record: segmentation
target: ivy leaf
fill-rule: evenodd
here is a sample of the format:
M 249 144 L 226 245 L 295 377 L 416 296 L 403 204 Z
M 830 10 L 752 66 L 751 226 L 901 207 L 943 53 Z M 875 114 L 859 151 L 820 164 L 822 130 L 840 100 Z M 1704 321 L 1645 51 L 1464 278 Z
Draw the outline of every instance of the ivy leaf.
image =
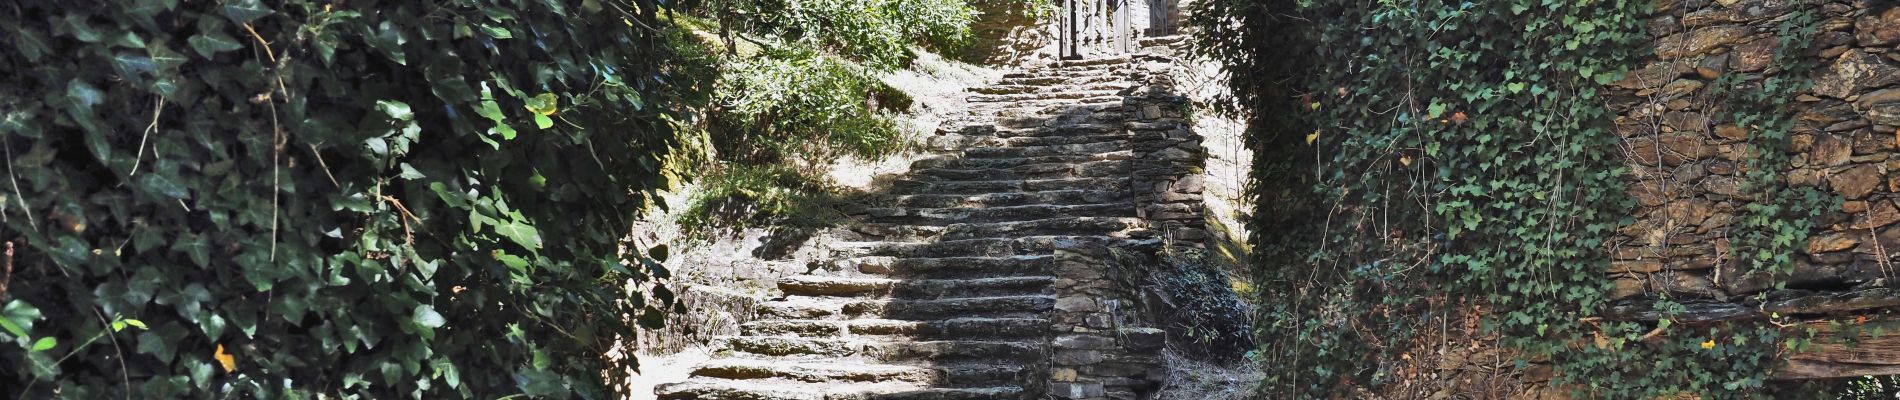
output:
M 195 35 L 188 39 L 189 46 L 200 55 L 205 58 L 213 58 L 219 53 L 241 49 L 243 46 L 234 39 L 222 32 L 213 31 Z
M 439 328 L 445 325 L 447 320 L 430 305 L 424 304 L 415 307 L 414 312 L 413 321 L 419 325 L 429 328 Z
M 31 351 L 36 352 L 49 350 L 57 346 L 57 339 L 49 336 L 50 337 L 43 337 L 35 341 L 31 347 Z
M 511 222 L 496 224 L 495 231 L 519 245 L 528 249 L 539 249 L 541 240 L 537 230 L 533 226 L 517 221 L 511 221 Z
M 223 10 L 226 17 L 239 24 L 244 24 L 265 16 L 272 14 L 274 11 L 264 6 L 257 0 L 237 0 L 226 4 Z
M 407 121 L 413 119 L 413 112 L 409 105 L 401 101 L 387 100 L 380 100 L 376 102 L 377 109 L 397 120 Z
M 533 117 L 536 124 L 537 128 L 542 129 L 550 129 L 553 125 L 553 121 L 548 116 L 540 114 L 535 114 Z

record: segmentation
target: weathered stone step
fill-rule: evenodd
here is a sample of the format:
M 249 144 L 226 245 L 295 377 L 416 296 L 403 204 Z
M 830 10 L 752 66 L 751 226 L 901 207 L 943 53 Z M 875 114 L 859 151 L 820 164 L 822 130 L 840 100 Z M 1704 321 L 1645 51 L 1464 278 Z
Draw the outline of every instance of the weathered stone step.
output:
M 833 252 L 843 257 L 882 256 L 905 258 L 984 257 L 1003 257 L 1007 256 L 1048 254 L 1061 244 L 1141 245 L 1145 240 L 1122 239 L 1098 236 L 1030 236 L 1011 238 L 989 238 L 943 241 L 931 243 L 853 242 L 838 242 L 829 244 Z
M 1034 337 L 1046 334 L 1049 329 L 1049 320 L 1042 318 L 1008 317 L 1000 318 L 975 317 L 965 317 L 928 321 L 917 321 L 886 319 L 833 320 L 769 320 L 748 322 L 741 325 L 741 335 L 751 336 L 844 337 L 871 336 L 897 336 L 926 339 L 937 338 L 952 338 L 968 340 Z
M 1064 205 L 1031 205 L 981 208 L 873 208 L 865 210 L 866 215 L 873 223 L 899 223 L 925 225 L 946 225 L 958 223 L 1031 221 L 1052 216 L 1081 217 L 1133 217 L 1137 213 L 1133 205 L 1126 203 L 1109 203 L 1105 204 Z
M 996 108 L 975 106 L 970 108 L 970 113 L 974 115 L 995 116 L 994 125 L 1003 128 L 1020 129 L 1050 127 L 1058 127 L 1066 125 L 1093 124 L 1122 124 L 1125 120 L 1123 113 L 1106 112 L 1067 113 L 1055 108 L 1032 105 L 1025 106 Z M 1104 99 L 1099 105 L 1119 104 L 1120 98 Z
M 766 302 L 759 307 L 758 313 L 763 318 L 806 319 L 881 318 L 904 320 L 925 320 L 958 317 L 1019 317 L 1042 313 L 1054 308 L 1055 296 L 1046 294 L 970 297 L 926 300 L 890 299 L 863 300 L 826 297 L 792 296 L 784 300 Z
M 988 123 L 946 127 L 938 131 L 939 136 L 995 137 L 1009 139 L 1028 137 L 1051 137 L 1113 135 L 1125 135 L 1124 122 L 1105 123 L 1072 123 L 1055 126 L 1040 126 L 1028 128 L 1000 129 Z
M 1125 198 L 1130 194 L 1124 191 L 1094 190 L 1057 190 L 1028 193 L 1020 192 L 965 195 L 926 194 L 922 195 L 902 195 L 893 197 L 889 204 L 901 207 L 944 208 L 955 207 L 999 207 L 1035 204 L 1101 204 Z
M 1081 144 L 1122 141 L 1129 137 L 1119 131 L 1093 134 L 1018 136 L 976 135 L 964 135 L 958 134 L 930 136 L 927 140 L 926 148 L 937 151 L 950 151 L 982 147 L 1024 147 Z
M 904 299 L 993 296 L 1029 294 L 1047 294 L 1055 278 L 1051 276 L 1024 276 L 962 279 L 907 279 L 856 277 L 841 277 L 802 275 L 779 279 L 777 286 L 787 295 L 806 296 L 830 296 L 883 297 Z
M 1028 76 L 1002 79 L 992 84 L 996 86 L 1010 86 L 1014 85 L 1025 86 L 1045 86 L 1082 85 L 1112 83 L 1117 84 L 1127 84 L 1127 76 L 1119 74 L 1109 74 L 1105 74 L 1083 75 L 1085 76 L 1068 75 Z
M 811 338 L 776 336 L 727 336 L 714 339 L 724 347 L 737 352 L 765 356 L 823 357 L 832 359 L 855 358 L 889 362 L 894 361 L 923 360 L 937 362 L 946 362 L 980 360 L 1000 360 L 1023 361 L 1039 358 L 1043 346 L 1041 342 L 1013 341 L 982 341 L 960 340 L 924 341 L 894 340 L 869 338 Z
M 883 383 L 832 383 L 817 385 L 810 383 L 780 379 L 766 380 L 750 379 L 744 380 L 703 379 L 663 385 L 656 389 L 659 400 L 976 400 L 1025 399 L 1025 390 L 1016 386 L 949 388 L 938 388 L 923 384 L 895 382 Z
M 911 163 L 911 171 L 919 171 L 935 169 L 1000 169 L 1021 167 L 1033 165 L 1051 165 L 1079 164 L 1101 161 L 1125 161 L 1133 158 L 1133 153 L 1130 151 L 1124 154 L 1118 152 L 1105 155 L 1069 155 L 1011 158 L 971 158 L 954 155 L 944 155 L 921 158 Z
M 1127 75 L 1122 73 L 1116 68 L 1076 68 L 1068 69 L 1046 68 L 1039 68 L 1028 70 L 1005 73 L 1001 78 L 1002 80 L 1025 79 L 1052 78 L 1095 77 L 1114 77 L 1120 79 L 1125 79 Z
M 955 223 L 947 225 L 929 225 L 864 223 L 852 228 L 857 232 L 886 241 L 957 240 L 1015 236 L 1028 236 L 1095 235 L 1115 237 L 1127 237 L 1129 231 L 1146 227 L 1141 219 L 1129 217 L 1076 217 L 1064 216 L 1023 221 L 976 223 Z
M 1114 97 L 1119 101 L 1121 89 L 1070 90 L 1009 94 L 978 94 L 968 96 L 967 101 L 971 103 L 1013 103 L 1053 100 L 1076 100 L 1106 97 Z
M 1091 156 L 1109 154 L 1127 150 L 1130 145 L 1128 140 L 1113 140 L 1115 141 L 1074 144 L 1014 147 L 987 147 L 969 148 L 964 151 L 964 156 L 972 158 L 1018 158 L 1069 155 L 1080 155 Z
M 860 273 L 915 278 L 957 278 L 1011 276 L 1046 274 L 1051 268 L 1052 255 L 1024 255 L 1023 256 L 991 257 L 902 258 L 883 256 L 844 258 L 832 262 L 832 266 L 838 269 Z
M 781 379 L 817 383 L 876 382 L 909 382 L 948 386 L 975 386 L 982 384 L 1011 383 L 1018 375 L 1031 373 L 1027 366 L 972 363 L 939 365 L 927 367 L 902 365 L 849 363 L 837 361 L 795 361 L 768 359 L 745 359 L 735 358 L 709 361 L 699 366 L 692 372 L 692 376 L 731 379 Z
M 968 181 L 923 181 L 911 179 L 897 179 L 891 181 L 893 194 L 977 194 L 1019 192 L 1034 192 L 1060 190 L 1079 190 L 1083 189 L 1121 191 L 1128 191 L 1129 179 L 1124 177 L 1112 177 L 1108 178 L 1073 178 L 1030 180 Z M 1131 154 L 1131 152 L 1120 152 L 1115 154 Z
M 1133 165 L 1128 160 L 1103 160 L 1095 161 L 1031 164 L 999 168 L 936 168 L 912 169 L 910 177 L 916 180 L 967 181 L 1041 179 L 1086 178 L 1129 176 L 1133 170 Z
M 1089 66 L 1109 64 L 1125 63 L 1130 62 L 1132 58 L 1126 54 L 1118 54 L 1102 57 L 1073 59 L 1069 60 L 1059 60 L 1051 62 L 1047 65 L 1053 67 L 1070 67 Z
M 1072 82 L 1060 82 L 1060 84 L 997 84 L 986 86 L 971 88 L 972 93 L 988 95 L 998 95 L 1036 93 L 1098 91 L 1119 91 L 1132 87 L 1132 83 L 1116 80 L 1105 80 L 1101 82 L 1084 83 Z

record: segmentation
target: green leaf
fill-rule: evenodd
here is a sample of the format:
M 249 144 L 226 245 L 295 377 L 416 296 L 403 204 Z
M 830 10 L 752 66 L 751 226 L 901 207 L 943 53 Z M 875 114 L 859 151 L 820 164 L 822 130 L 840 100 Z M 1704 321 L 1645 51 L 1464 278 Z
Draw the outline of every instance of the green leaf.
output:
M 387 100 L 380 100 L 376 102 L 377 109 L 394 119 L 405 121 L 413 119 L 413 113 L 409 105 L 401 101 Z
M 546 116 L 550 116 L 558 112 L 558 97 L 552 93 L 543 93 L 525 100 L 525 107 L 530 111 L 534 113 Z
M 222 32 L 213 31 L 195 35 L 188 39 L 189 46 L 201 56 L 208 59 L 214 57 L 219 53 L 241 49 L 242 45 L 234 39 Z
M 533 118 L 536 124 L 537 128 L 542 129 L 547 129 L 553 127 L 553 121 L 548 116 L 540 114 L 534 114 Z
M 274 11 L 264 6 L 257 0 L 237 0 L 227 3 L 223 9 L 224 15 L 228 18 L 237 23 L 242 24 L 248 23 L 259 18 L 272 14 Z
M 537 249 L 541 247 L 541 239 L 537 231 L 533 226 L 517 221 L 497 224 L 495 227 L 495 231 L 519 245 L 528 249 Z
M 413 321 L 419 325 L 430 328 L 439 328 L 446 324 L 446 319 L 429 305 L 423 304 L 415 307 L 414 312 Z
M 9 334 L 19 338 L 28 338 L 35 321 L 39 320 L 42 316 L 40 310 L 21 300 L 15 299 L 8 303 L 0 312 L 0 328 L 4 328 Z
M 140 320 L 136 319 L 124 319 L 123 322 L 133 327 L 143 330 L 148 328 L 146 324 Z
M 49 350 L 57 346 L 57 339 L 53 337 L 42 337 L 34 342 L 30 350 L 36 352 Z

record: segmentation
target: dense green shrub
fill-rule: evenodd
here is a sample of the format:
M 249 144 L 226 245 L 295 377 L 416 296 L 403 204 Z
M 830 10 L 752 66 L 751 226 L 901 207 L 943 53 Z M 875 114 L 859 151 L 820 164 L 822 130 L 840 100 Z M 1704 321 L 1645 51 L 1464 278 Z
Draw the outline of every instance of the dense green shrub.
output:
M 790 47 L 767 50 L 757 57 L 730 62 L 723 70 L 718 83 L 716 117 L 728 123 L 716 143 L 723 159 L 756 162 L 827 162 L 843 155 L 871 158 L 885 155 L 900 149 L 900 134 L 891 118 L 885 114 L 890 106 L 907 106 L 908 98 L 896 97 L 896 104 L 881 104 L 879 94 L 895 92 L 862 67 L 803 48 Z
M 953 52 L 967 42 L 973 12 L 964 0 L 704 0 L 689 9 L 715 19 L 729 32 L 763 36 L 849 58 L 879 69 L 899 68 L 912 59 L 911 45 L 923 45 L 940 52 Z
M 0 5 L 0 152 L 7 160 L 2 239 L 16 245 L 0 284 L 0 385 L 6 397 L 130 398 L 215 397 L 215 393 L 436 398 L 493 397 L 521 393 L 559 397 L 611 398 L 635 361 L 606 355 L 630 342 L 638 322 L 654 324 L 673 299 L 663 286 L 637 292 L 630 283 L 665 278 L 663 247 L 628 255 L 620 249 L 632 219 L 665 180 L 658 169 L 677 139 L 669 120 L 686 120 L 671 93 L 667 49 L 655 43 L 655 4 L 643 0 L 269 1 L 116 0 L 87 5 L 45 0 L 23 0 Z

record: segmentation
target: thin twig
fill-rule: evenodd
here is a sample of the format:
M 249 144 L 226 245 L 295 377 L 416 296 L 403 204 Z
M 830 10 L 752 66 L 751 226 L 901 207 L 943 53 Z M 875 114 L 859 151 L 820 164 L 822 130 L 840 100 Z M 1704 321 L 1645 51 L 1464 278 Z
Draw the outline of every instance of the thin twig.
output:
M 271 171 L 272 179 L 272 195 L 271 242 L 268 260 L 274 262 L 276 249 L 280 230 L 280 183 L 281 177 L 280 168 L 282 155 L 285 144 L 285 135 L 280 123 L 277 110 L 274 101 L 267 97 L 265 99 L 270 109 L 273 128 L 273 147 Z M 281 67 L 269 44 L 249 23 L 244 23 L 243 27 L 259 44 L 263 49 L 267 58 L 275 68 Z M 278 92 L 283 94 L 287 99 L 289 93 L 281 75 L 279 74 L 274 78 L 278 84 Z
M 35 231 L 39 231 L 31 209 L 28 205 L 25 197 L 18 184 L 17 176 L 14 172 L 14 165 L 12 159 L 11 146 L 0 141 L 0 148 L 4 148 L 7 161 L 8 174 L 16 196 L 18 199 L 23 213 L 27 218 L 30 227 Z
M 155 103 L 152 119 L 142 134 L 135 162 L 128 175 L 129 176 L 135 176 L 140 166 L 149 136 L 157 130 L 158 125 L 162 112 L 165 99 L 161 96 Z
M 327 164 L 322 157 L 320 151 L 317 149 L 316 144 L 313 143 L 308 145 L 315 159 L 327 178 L 332 182 L 333 186 L 340 188 L 340 184 L 331 172 Z

